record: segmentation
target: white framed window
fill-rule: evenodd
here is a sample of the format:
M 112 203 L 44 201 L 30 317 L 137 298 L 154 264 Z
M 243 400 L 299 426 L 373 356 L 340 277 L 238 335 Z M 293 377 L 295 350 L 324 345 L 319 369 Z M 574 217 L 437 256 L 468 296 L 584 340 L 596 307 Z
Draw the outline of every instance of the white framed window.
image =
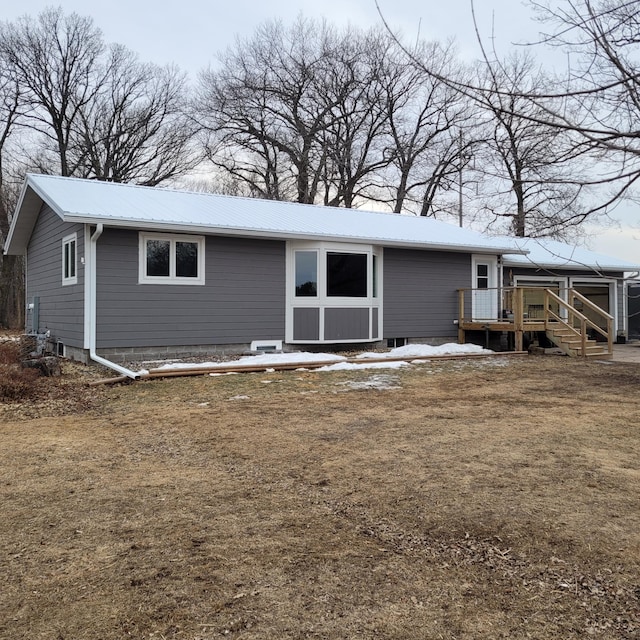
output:
M 173 234 L 147 233 L 139 233 L 139 284 L 167 284 L 205 285 L 204 266 L 205 242 L 204 236 L 197 236 Z
M 342 301 L 357 304 L 360 299 L 364 305 L 373 298 L 378 298 L 378 265 L 380 258 L 377 254 L 377 249 L 369 245 L 356 245 L 319 242 L 315 243 L 291 243 L 290 266 L 289 273 L 292 296 L 298 303 L 314 304 L 331 301 L 338 303 Z
M 285 334 L 287 342 L 302 343 L 372 342 L 382 336 L 383 288 L 383 249 L 375 245 L 317 241 L 289 241 L 287 245 L 287 300 Z
M 62 240 L 62 286 L 77 284 L 77 234 L 75 233 L 65 236 Z
M 316 298 L 318 295 L 318 250 L 294 250 L 295 289 L 295 297 L 309 297 Z

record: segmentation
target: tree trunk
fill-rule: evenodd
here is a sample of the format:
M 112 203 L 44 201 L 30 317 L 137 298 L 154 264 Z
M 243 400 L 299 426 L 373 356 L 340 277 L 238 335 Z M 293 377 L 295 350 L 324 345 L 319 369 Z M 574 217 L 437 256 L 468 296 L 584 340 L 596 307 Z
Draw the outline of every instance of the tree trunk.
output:
M 11 329 L 24 329 L 25 318 L 24 315 L 25 306 L 24 297 L 25 294 L 24 287 L 23 261 L 21 256 L 0 256 L 1 263 L 0 268 L 0 327 Z

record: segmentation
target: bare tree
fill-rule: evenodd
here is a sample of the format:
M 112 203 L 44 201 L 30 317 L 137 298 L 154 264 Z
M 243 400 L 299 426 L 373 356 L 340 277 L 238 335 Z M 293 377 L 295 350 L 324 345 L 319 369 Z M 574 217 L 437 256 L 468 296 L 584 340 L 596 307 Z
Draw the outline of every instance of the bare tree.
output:
M 486 67 L 484 71 L 484 91 L 478 94 L 478 101 L 488 118 L 489 137 L 479 151 L 482 178 L 490 194 L 484 207 L 494 222 L 507 221 L 506 231 L 515 236 L 566 236 L 571 234 L 573 228 L 582 223 L 588 215 L 588 208 L 582 205 L 581 195 L 584 173 L 575 152 L 576 147 L 570 132 L 543 122 L 547 110 L 540 102 L 532 101 L 520 94 L 542 94 L 549 83 L 529 53 L 509 55 L 506 61 Z
M 115 182 L 132 182 L 153 186 L 188 173 L 200 160 L 192 143 L 195 134 L 193 124 L 187 113 L 187 89 L 185 75 L 173 67 L 161 68 L 151 64 L 140 63 L 135 54 L 121 46 L 112 46 L 101 85 L 88 101 L 80 108 L 71 133 L 69 155 L 78 175 Z
M 455 52 L 451 44 L 423 43 L 413 48 L 413 54 L 422 64 L 411 63 L 394 40 L 387 38 L 388 45 L 385 54 L 385 72 L 382 77 L 386 115 L 386 122 L 389 140 L 386 152 L 390 156 L 392 171 L 387 173 L 386 189 L 391 195 L 393 212 L 400 213 L 405 207 L 414 208 L 421 216 L 435 216 L 452 209 L 440 196 L 451 189 L 461 161 L 468 156 L 468 152 L 474 141 L 474 105 L 444 83 L 424 71 L 423 64 L 428 64 L 447 76 L 462 74 L 462 69 L 455 61 Z M 460 146 L 460 132 L 465 131 L 464 144 Z
M 26 122 L 45 136 L 53 144 L 56 151 L 61 175 L 73 175 L 76 168 L 70 161 L 69 152 L 72 134 L 81 109 L 91 100 L 101 83 L 96 74 L 104 47 L 101 33 L 94 25 L 92 19 L 74 14 L 64 15 L 61 8 L 45 10 L 35 18 L 24 16 L 12 23 L 5 22 L 0 25 L 0 52 L 12 69 L 32 108 L 26 116 Z
M 0 249 L 6 239 L 11 220 L 10 211 L 15 201 L 14 192 L 5 181 L 6 168 L 5 163 L 5 156 L 10 137 L 14 133 L 16 125 L 25 110 L 21 88 L 5 59 L 0 54 Z M 0 250 L 0 326 L 11 328 L 18 328 L 24 326 L 24 291 L 23 264 L 20 256 L 3 256 Z
M 201 123 L 208 133 L 206 143 L 209 157 L 218 168 L 249 185 L 250 191 L 263 197 L 353 207 L 366 200 L 388 203 L 397 213 L 409 204 L 423 214 L 434 214 L 439 193 L 450 186 L 450 178 L 459 165 L 458 129 L 469 122 L 469 105 L 455 92 L 408 61 L 387 33 L 376 29 L 364 32 L 352 28 L 340 33 L 327 25 L 300 18 L 290 29 L 277 22 L 264 24 L 250 40 L 239 41 L 221 57 L 219 68 L 201 73 L 197 109 Z M 434 45 L 420 46 L 420 54 L 437 61 L 442 68 L 453 69 L 451 48 Z
M 323 179 L 324 195 L 324 204 L 352 208 L 364 199 L 373 199 L 380 186 L 381 171 L 391 163 L 391 157 L 387 151 L 387 115 L 384 84 L 386 69 L 385 59 L 389 51 L 390 40 L 386 34 L 379 30 L 361 32 L 351 29 L 342 33 L 330 55 L 332 73 L 327 77 L 328 91 L 320 99 L 333 103 L 330 117 L 322 134 L 322 146 L 326 150 L 325 171 Z
M 301 18 L 288 30 L 279 21 L 262 25 L 250 40 L 239 40 L 221 56 L 219 70 L 210 69 L 201 73 L 197 108 L 200 123 L 210 136 L 208 143 L 209 155 L 217 165 L 250 184 L 251 188 L 269 198 L 292 198 L 300 202 L 315 202 L 326 159 L 326 151 L 318 142 L 321 132 L 325 130 L 337 100 L 327 99 L 326 88 L 331 69 L 325 51 L 331 48 L 335 33 L 323 22 L 319 27 L 313 22 Z
M 561 109 L 565 119 L 571 111 L 566 99 L 559 105 L 555 95 L 549 96 L 551 81 L 543 76 L 530 55 L 513 54 L 505 60 L 499 60 L 494 52 L 489 56 L 483 47 L 483 61 L 478 68 L 478 80 L 474 82 L 461 76 L 447 73 L 429 60 L 421 60 L 404 46 L 404 52 L 431 77 L 457 92 L 468 102 L 474 103 L 484 114 L 486 132 L 482 144 L 473 141 L 476 172 L 486 194 L 490 194 L 484 201 L 483 211 L 489 214 L 489 229 L 521 236 L 568 236 L 593 212 L 584 206 L 580 196 L 589 179 L 583 171 L 580 162 L 585 153 L 585 147 L 576 141 L 572 128 L 563 126 L 555 113 Z
M 640 2 L 636 0 L 566 0 L 553 5 L 530 1 L 538 13 L 539 19 L 551 27 L 543 42 L 565 49 L 571 62 L 566 79 L 550 97 L 553 101 L 545 116 L 560 127 L 576 132 L 581 138 L 581 152 L 593 153 L 599 164 L 599 174 L 591 182 L 611 185 L 608 196 L 598 208 L 605 208 L 624 196 L 629 196 L 640 177 L 640 63 L 638 56 L 640 41 Z M 568 99 L 577 107 L 567 116 L 562 106 Z M 542 99 L 535 94 L 531 98 L 538 102 Z

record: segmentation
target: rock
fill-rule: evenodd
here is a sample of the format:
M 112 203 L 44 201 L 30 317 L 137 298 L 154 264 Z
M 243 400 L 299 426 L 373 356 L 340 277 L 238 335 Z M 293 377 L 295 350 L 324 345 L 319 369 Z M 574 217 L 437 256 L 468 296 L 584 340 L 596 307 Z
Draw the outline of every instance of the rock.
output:
M 29 368 L 38 370 L 41 375 L 48 377 L 61 376 L 61 370 L 58 358 L 54 356 L 45 356 L 45 357 L 29 359 L 25 360 L 21 363 L 24 368 Z

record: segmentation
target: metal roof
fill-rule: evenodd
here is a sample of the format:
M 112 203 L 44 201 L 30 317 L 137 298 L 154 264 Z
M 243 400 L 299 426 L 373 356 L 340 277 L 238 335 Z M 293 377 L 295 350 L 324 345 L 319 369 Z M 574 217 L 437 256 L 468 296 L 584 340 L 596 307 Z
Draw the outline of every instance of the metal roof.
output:
M 493 238 L 430 218 L 266 200 L 190 192 L 74 178 L 28 174 L 5 245 L 6 253 L 22 253 L 26 248 L 42 203 L 47 203 L 64 221 L 153 230 L 291 239 L 328 240 L 402 247 L 499 254 L 525 252 L 510 238 Z
M 524 255 L 509 255 L 504 258 L 504 264 L 508 266 L 520 266 L 533 268 L 554 269 L 568 269 L 602 271 L 632 272 L 640 270 L 640 264 L 636 264 L 591 251 L 585 248 L 548 239 L 539 238 L 517 238 L 512 240 L 518 247 L 528 253 Z

